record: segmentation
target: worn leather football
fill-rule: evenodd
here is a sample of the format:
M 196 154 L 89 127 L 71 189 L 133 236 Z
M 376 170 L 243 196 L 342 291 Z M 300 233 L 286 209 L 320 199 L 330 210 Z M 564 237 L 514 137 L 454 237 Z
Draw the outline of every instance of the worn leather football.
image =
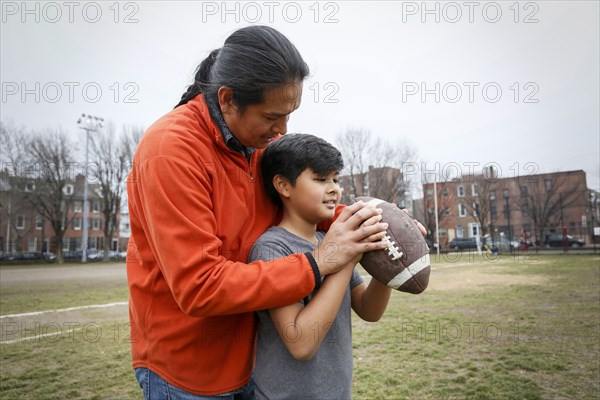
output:
M 411 218 L 403 211 L 394 205 L 379 199 L 370 197 L 357 197 L 356 201 L 361 200 L 383 210 L 382 221 L 388 223 L 387 235 L 385 239 L 388 243 L 388 249 L 366 252 L 359 264 L 374 278 L 392 288 L 404 292 L 418 294 L 424 291 L 428 286 L 430 273 L 430 264 L 429 249 L 420 231 Z

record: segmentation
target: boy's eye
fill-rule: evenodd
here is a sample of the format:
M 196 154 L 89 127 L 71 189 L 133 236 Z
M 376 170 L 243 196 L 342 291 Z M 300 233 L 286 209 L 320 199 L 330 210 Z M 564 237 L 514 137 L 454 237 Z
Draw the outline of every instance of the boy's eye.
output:
M 330 179 L 323 177 L 318 177 L 314 179 L 314 180 L 318 182 L 326 182 L 330 181 L 337 185 L 339 185 L 339 179 L 337 178 Z

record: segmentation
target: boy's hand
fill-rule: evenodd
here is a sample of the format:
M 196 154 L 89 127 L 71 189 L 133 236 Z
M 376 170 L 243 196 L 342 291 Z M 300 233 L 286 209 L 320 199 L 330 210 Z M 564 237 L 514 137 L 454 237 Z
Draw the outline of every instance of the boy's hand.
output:
M 427 230 L 418 220 L 414 219 L 413 220 L 413 221 L 424 237 L 425 236 L 427 235 Z M 410 216 L 409 210 L 405 208 L 401 210 L 406 213 L 406 214 Z
M 341 269 L 349 263 L 355 263 L 359 261 L 365 251 L 379 250 L 386 248 L 387 244 L 381 241 L 385 236 L 388 224 L 379 222 L 381 218 L 381 211 L 363 202 L 359 201 L 345 208 L 333 224 L 319 245 L 312 253 L 319 268 L 320 274 L 324 276 L 335 272 Z

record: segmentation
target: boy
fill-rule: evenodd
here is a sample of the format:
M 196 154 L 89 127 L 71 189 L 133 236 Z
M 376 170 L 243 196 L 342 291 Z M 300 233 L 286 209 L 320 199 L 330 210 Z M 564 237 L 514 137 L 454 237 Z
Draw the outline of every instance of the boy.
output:
M 356 259 L 339 272 L 325 277 L 319 290 L 300 302 L 277 308 L 258 312 L 259 321 L 257 353 L 255 371 L 255 395 L 257 399 L 351 399 L 352 353 L 350 307 L 365 321 L 377 321 L 386 309 L 391 289 L 373 279 L 366 285 L 358 272 L 354 270 Z M 255 242 L 248 261 L 261 259 L 265 261 L 312 250 L 325 235 L 316 229 L 318 223 L 332 218 L 342 195 L 338 181 L 339 173 L 343 167 L 343 159 L 338 150 L 322 139 L 306 133 L 282 136 L 268 147 L 260 160 L 266 189 L 273 201 L 283 208 L 283 216 L 280 224 L 268 230 Z M 377 215 L 364 223 L 373 225 L 382 219 Z M 329 257 L 335 257 L 336 248 L 332 248 Z

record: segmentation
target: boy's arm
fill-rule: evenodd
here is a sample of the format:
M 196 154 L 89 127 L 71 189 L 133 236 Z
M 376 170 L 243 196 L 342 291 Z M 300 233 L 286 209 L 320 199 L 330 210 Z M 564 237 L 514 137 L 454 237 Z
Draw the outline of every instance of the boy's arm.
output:
M 325 278 L 319 290 L 306 306 L 298 302 L 287 306 L 270 309 L 270 315 L 279 334 L 287 349 L 294 358 L 303 361 L 308 361 L 313 357 L 332 325 L 337 315 L 345 293 L 355 264 L 349 264 L 340 271 Z
M 391 288 L 390 288 L 373 278 L 372 277 L 368 285 L 363 282 L 363 283 L 355 287 L 351 292 L 351 298 L 352 308 L 361 319 L 370 322 L 375 322 L 379 320 L 385 311 L 391 294 Z

